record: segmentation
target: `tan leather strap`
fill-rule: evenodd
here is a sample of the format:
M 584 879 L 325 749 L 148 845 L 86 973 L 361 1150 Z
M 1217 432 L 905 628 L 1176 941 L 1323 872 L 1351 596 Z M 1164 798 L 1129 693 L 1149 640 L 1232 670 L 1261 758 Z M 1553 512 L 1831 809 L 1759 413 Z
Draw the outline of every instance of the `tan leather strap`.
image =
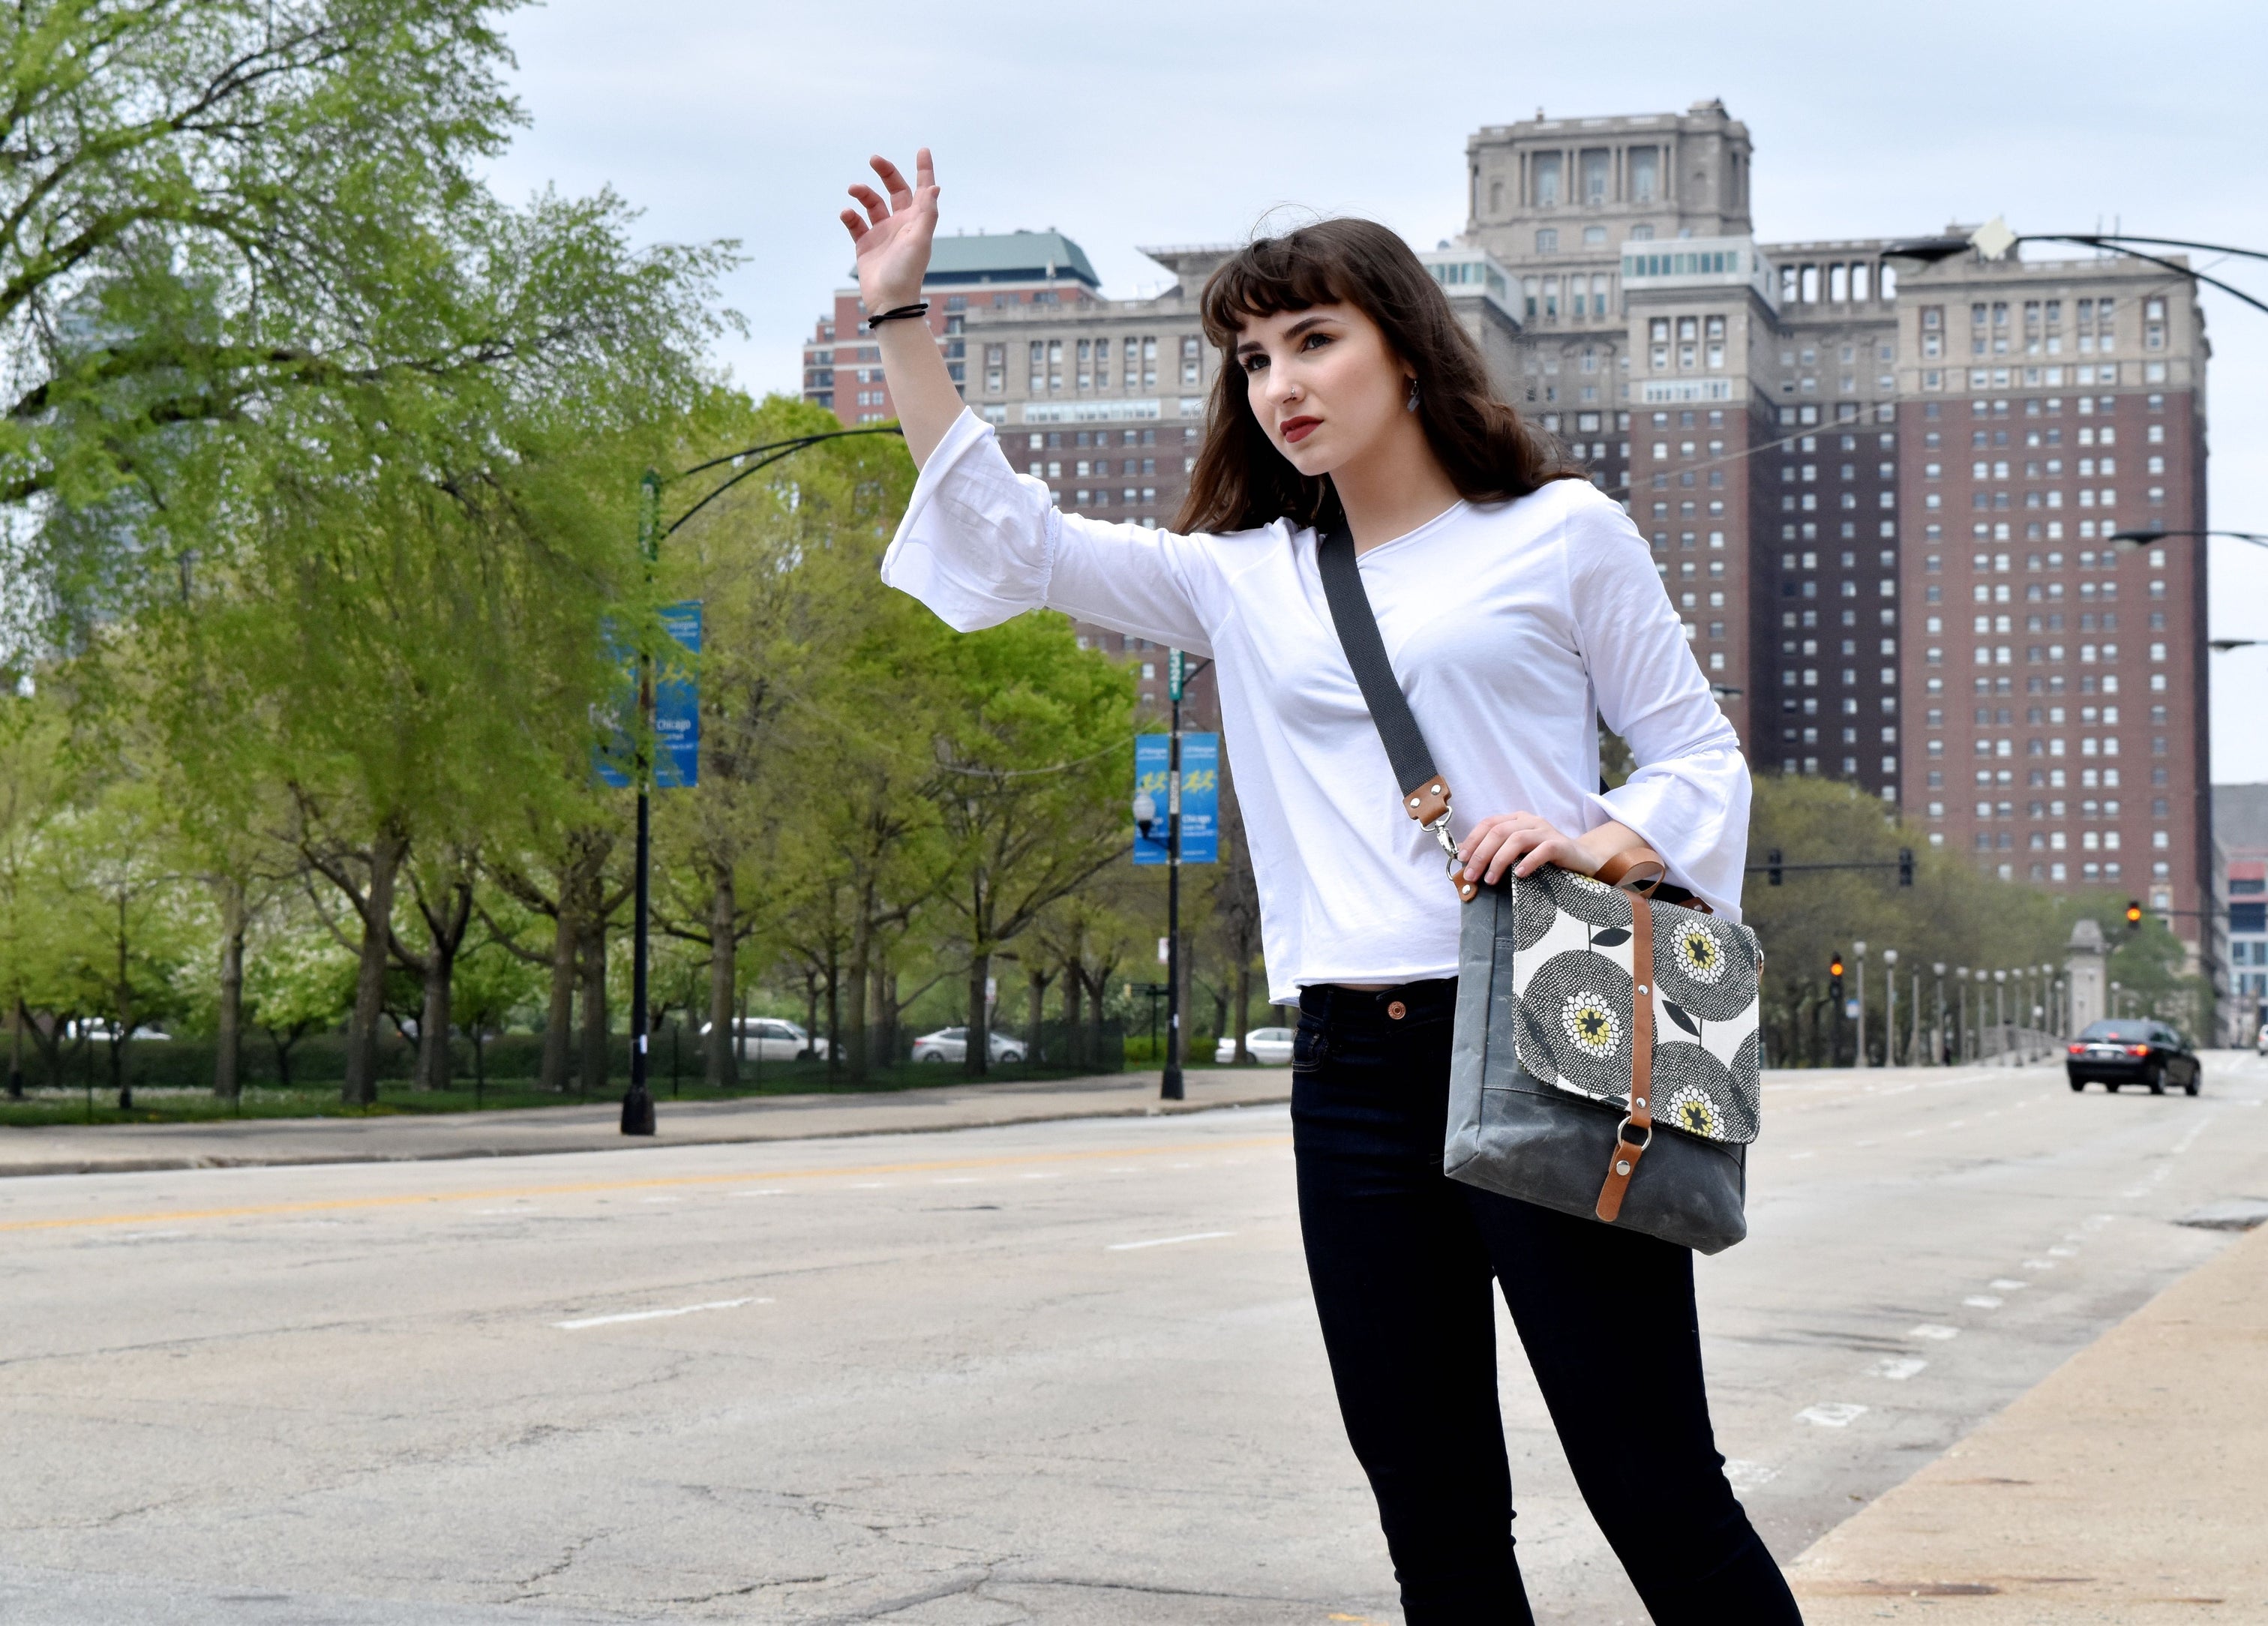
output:
M 1594 879 L 1610 887 L 1627 887 L 1648 895 L 1667 876 L 1667 865 L 1660 856 L 1649 847 L 1639 845 L 1616 853 L 1602 863 L 1594 873 Z M 1633 870 L 1640 872 L 1638 880 L 1631 879 Z
M 1617 1219 L 1631 1177 L 1653 1134 L 1650 1095 L 1650 1069 L 1653 1045 L 1653 931 L 1650 901 L 1641 894 L 1631 898 L 1633 919 L 1631 938 L 1633 980 L 1633 1009 L 1631 1035 L 1631 1085 L 1629 1112 L 1617 1129 L 1616 1142 L 1595 1208 L 1596 1217 L 1610 1225 Z M 1643 1140 L 1632 1141 L 1632 1131 L 1643 1132 Z
M 1450 810 L 1451 793 L 1445 778 L 1434 773 L 1404 791 L 1403 807 L 1409 817 L 1421 825 L 1430 827 L 1447 814 Z

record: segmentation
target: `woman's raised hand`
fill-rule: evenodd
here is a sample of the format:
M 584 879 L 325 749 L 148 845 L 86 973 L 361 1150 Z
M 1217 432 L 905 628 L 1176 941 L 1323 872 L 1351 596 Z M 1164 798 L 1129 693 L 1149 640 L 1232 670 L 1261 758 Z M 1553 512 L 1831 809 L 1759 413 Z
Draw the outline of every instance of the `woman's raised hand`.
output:
M 877 154 L 869 160 L 888 198 L 861 182 L 848 189 L 865 211 L 846 209 L 839 215 L 853 239 L 861 296 L 868 313 L 876 313 L 918 301 L 938 221 L 939 188 L 929 149 L 917 150 L 916 179 L 910 188 L 896 166 Z

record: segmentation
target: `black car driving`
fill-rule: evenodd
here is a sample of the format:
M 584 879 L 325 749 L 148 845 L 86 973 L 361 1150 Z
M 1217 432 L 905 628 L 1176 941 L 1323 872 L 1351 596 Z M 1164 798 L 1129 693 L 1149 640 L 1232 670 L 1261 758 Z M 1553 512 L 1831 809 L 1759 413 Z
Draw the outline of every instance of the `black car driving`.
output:
M 2088 1027 L 2067 1045 L 2066 1071 L 2071 1090 L 2080 1092 L 2090 1082 L 2100 1082 L 2114 1093 L 2124 1084 L 2145 1085 L 2153 1094 L 2162 1094 L 2169 1085 L 2181 1086 L 2191 1097 L 2199 1093 L 2202 1064 L 2186 1040 L 2173 1027 L 2153 1019 L 2097 1021 Z

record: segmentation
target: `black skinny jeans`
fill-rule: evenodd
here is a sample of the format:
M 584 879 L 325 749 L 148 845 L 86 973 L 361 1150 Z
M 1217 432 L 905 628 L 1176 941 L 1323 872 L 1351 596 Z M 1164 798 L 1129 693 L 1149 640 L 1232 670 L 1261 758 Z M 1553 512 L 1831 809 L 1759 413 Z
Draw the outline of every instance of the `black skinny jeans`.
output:
M 1754 1626 L 1800 1622 L 1791 1592 L 1725 1479 L 1706 1409 L 1689 1251 L 1648 1237 L 1486 1193 L 1446 1178 L 1442 1160 L 1455 982 L 1442 979 L 1370 994 L 1321 986 L 1304 990 L 1295 1049 L 1292 1109 L 1301 1225 L 1310 1275 L 1344 1421 L 1377 1498 L 1410 1626 L 1500 1626 L 1533 1622 L 1513 1553 L 1510 1481 L 1498 1402 L 1491 1277 L 1498 1280 L 1586 1501 L 1656 1622 Z

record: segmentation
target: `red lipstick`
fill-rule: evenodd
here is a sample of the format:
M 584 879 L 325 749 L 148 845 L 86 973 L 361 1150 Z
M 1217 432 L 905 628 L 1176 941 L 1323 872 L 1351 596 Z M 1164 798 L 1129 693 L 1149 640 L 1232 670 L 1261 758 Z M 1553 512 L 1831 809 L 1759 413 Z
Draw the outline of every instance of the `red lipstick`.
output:
M 1281 426 L 1281 431 L 1287 443 L 1298 444 L 1320 425 L 1321 420 L 1313 416 L 1300 416 L 1285 420 Z

